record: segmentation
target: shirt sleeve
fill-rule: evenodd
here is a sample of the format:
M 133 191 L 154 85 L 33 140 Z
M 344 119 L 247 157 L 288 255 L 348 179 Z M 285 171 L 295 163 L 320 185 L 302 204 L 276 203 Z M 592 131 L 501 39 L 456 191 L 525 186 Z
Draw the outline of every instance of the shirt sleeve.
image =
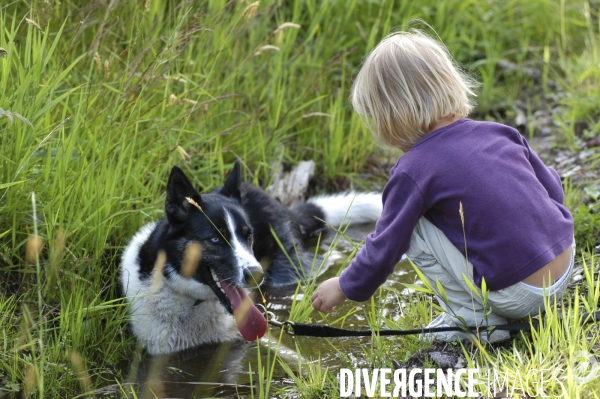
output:
M 529 161 L 537 178 L 547 191 L 551 199 L 562 205 L 564 204 L 564 193 L 560 177 L 554 169 L 545 165 L 538 156 L 529 146 L 526 140 L 523 140 L 528 152 Z
M 385 281 L 392 272 L 404 253 L 408 250 L 412 233 L 419 219 L 426 211 L 424 197 L 415 182 L 405 173 L 392 169 L 392 175 L 385 187 L 382 195 L 383 207 L 382 214 L 375 227 L 375 231 L 367 236 L 364 246 L 360 249 L 351 263 L 342 273 L 339 280 L 341 288 L 347 298 L 357 301 L 367 301 Z

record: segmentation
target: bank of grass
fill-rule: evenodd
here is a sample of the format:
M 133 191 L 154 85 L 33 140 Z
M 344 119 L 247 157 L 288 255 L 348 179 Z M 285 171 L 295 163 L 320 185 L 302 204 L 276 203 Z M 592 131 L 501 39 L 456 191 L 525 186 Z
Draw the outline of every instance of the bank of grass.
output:
M 571 286 L 561 300 L 551 303 L 547 297 L 544 313 L 534 318 L 532 331 L 515 333 L 508 343 L 484 345 L 475 340 L 470 343 L 456 344 L 433 348 L 431 343 L 420 341 L 417 336 L 390 337 L 373 336 L 368 343 L 356 338 L 322 338 L 330 343 L 330 351 L 337 354 L 338 363 L 324 366 L 319 359 L 302 357 L 303 347 L 297 343 L 296 350 L 300 358 L 298 366 L 294 371 L 284 360 L 278 360 L 286 372 L 295 382 L 295 388 L 277 391 L 282 397 L 323 398 L 340 398 L 339 368 L 367 369 L 372 379 L 372 369 L 406 369 L 406 379 L 413 368 L 447 369 L 449 363 L 458 368 L 478 369 L 473 387 L 478 397 L 538 397 L 597 398 L 600 391 L 600 368 L 597 349 L 600 344 L 600 329 L 595 321 L 600 295 L 600 281 L 596 257 L 586 252 L 576 260 L 581 269 L 582 280 Z M 366 303 L 355 306 L 350 312 L 361 314 L 365 321 L 363 329 L 412 329 L 421 327 L 442 311 L 433 298 L 432 286 L 425 284 L 384 286 Z M 303 293 L 303 298 L 292 306 L 290 319 L 302 323 L 315 323 L 347 328 L 345 321 L 348 314 L 323 314 L 313 310 L 309 299 L 317 285 L 308 285 Z M 350 356 L 347 349 L 361 347 L 362 356 Z M 380 380 L 375 377 L 375 397 L 379 397 Z M 467 391 L 467 378 L 465 374 L 461 380 L 462 390 Z M 386 389 L 389 393 L 394 389 L 395 381 L 391 381 Z M 416 385 L 415 391 L 424 395 L 423 391 Z M 435 382 L 430 390 L 437 393 Z M 434 355 L 444 363 L 437 363 Z M 362 396 L 367 395 L 363 385 Z
M 131 355 L 135 345 L 127 330 L 123 305 L 117 298 L 116 279 L 119 251 L 141 224 L 161 216 L 167 172 L 175 163 L 183 167 L 198 187 L 208 190 L 218 185 L 236 158 L 243 160 L 246 179 L 267 187 L 275 164 L 292 165 L 302 159 L 315 159 L 320 187 L 335 183 L 336 187 L 361 183 L 355 179 L 375 150 L 370 137 L 346 101 L 352 77 L 362 58 L 385 33 L 418 17 L 430 23 L 458 60 L 482 80 L 477 117 L 511 119 L 512 105 L 523 91 L 532 91 L 531 109 L 558 92 L 556 118 L 569 145 L 576 149 L 581 136 L 598 134 L 598 6 L 595 2 L 550 0 L 522 1 L 429 0 L 417 2 L 367 1 L 182 1 L 16 1 L 0 6 L 0 311 L 0 392 L 18 392 L 27 397 L 71 397 L 114 384 L 117 363 Z M 496 69 L 499 59 L 540 70 L 539 80 L 519 68 L 507 72 Z M 583 208 L 580 220 L 598 221 L 597 215 L 578 199 Z M 575 126 L 586 126 L 579 136 Z

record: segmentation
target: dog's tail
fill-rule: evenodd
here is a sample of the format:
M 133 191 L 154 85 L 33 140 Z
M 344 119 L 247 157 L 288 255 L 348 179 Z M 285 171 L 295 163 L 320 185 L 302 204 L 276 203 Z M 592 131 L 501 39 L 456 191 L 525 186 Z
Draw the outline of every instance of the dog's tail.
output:
M 305 203 L 293 208 L 292 211 L 296 217 L 301 228 L 302 233 L 305 238 L 314 237 L 329 226 L 338 227 L 343 224 L 348 224 L 355 225 L 376 222 L 381 215 L 382 209 L 382 198 L 380 193 L 368 193 L 346 192 L 332 195 L 320 196 L 311 198 Z

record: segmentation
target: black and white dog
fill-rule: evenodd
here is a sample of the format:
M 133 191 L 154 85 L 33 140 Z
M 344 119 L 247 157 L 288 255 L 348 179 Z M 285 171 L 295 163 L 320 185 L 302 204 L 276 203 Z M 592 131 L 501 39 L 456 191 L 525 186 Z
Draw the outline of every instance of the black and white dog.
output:
M 306 249 L 304 241 L 326 230 L 326 223 L 337 227 L 341 222 L 356 224 L 376 221 L 381 213 L 381 194 L 353 193 L 313 198 L 290 210 L 254 185 L 242 181 L 239 162 L 236 164 L 221 190 L 199 195 L 181 169 L 173 167 L 168 181 L 165 207 L 166 217 L 148 224 L 136 233 L 124 251 L 121 269 L 121 282 L 124 294 L 131 303 L 130 320 L 134 334 L 150 354 L 169 353 L 206 343 L 214 343 L 237 339 L 242 335 L 248 341 L 262 337 L 266 330 L 266 321 L 247 295 L 246 288 L 262 282 L 263 289 L 294 287 L 300 281 L 314 277 L 313 264 L 315 258 L 313 252 Z

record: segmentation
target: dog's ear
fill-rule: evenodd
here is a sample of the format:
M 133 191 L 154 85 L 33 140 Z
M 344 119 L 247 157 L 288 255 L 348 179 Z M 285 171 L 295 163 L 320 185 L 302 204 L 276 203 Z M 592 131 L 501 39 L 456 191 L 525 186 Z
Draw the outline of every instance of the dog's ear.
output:
M 178 167 L 174 166 L 169 177 L 167 185 L 167 190 L 165 206 L 165 211 L 170 224 L 173 225 L 184 222 L 187 219 L 189 211 L 193 205 L 186 199 L 189 198 L 196 202 L 200 207 L 201 201 L 200 194 L 194 189 L 191 183 L 182 170 Z
M 240 187 L 242 180 L 240 162 L 236 161 L 233 167 L 232 171 L 226 180 L 220 192 L 222 195 L 240 200 L 241 200 L 241 196 Z

